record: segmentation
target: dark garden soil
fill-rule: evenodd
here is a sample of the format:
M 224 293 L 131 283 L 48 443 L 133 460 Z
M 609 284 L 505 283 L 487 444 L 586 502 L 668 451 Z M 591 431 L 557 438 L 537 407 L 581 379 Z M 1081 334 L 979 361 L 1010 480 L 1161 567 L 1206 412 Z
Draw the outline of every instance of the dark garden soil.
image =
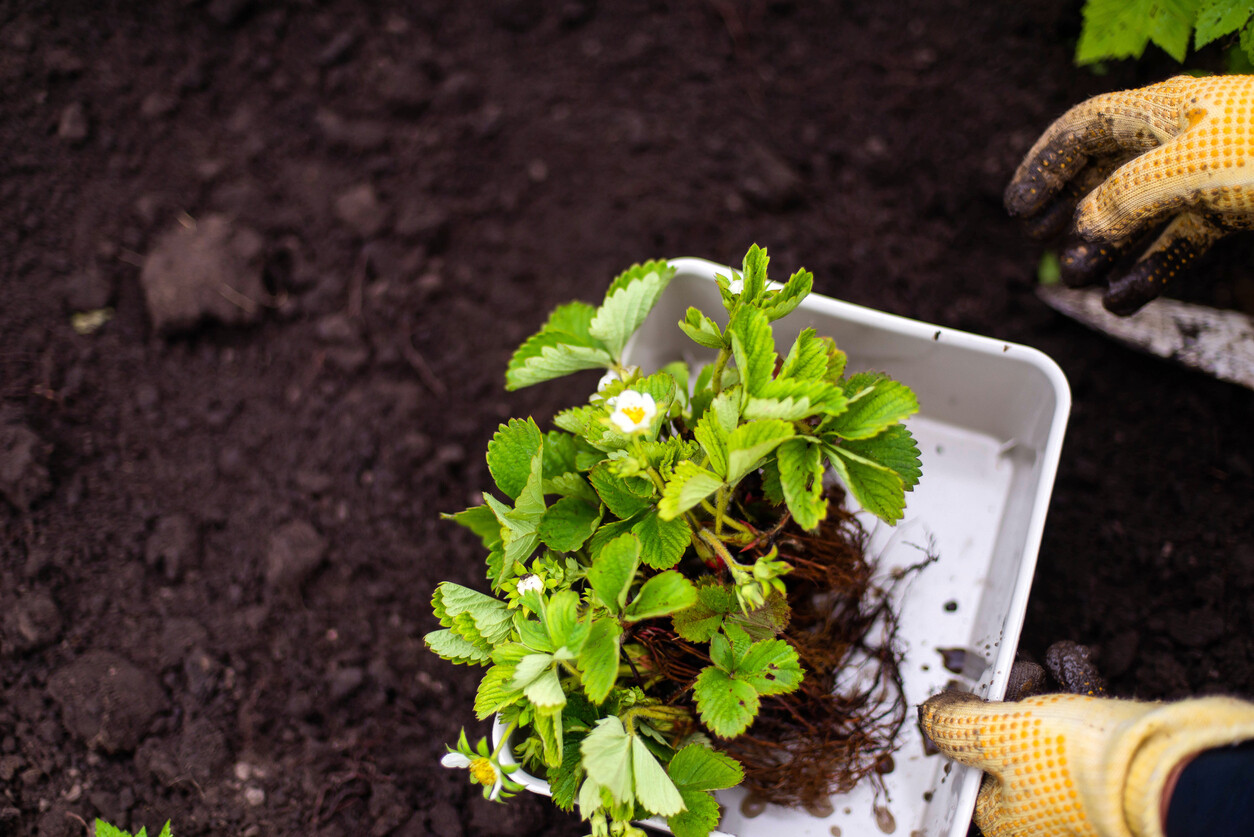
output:
M 541 2 L 402 2 L 199 0 L 169 3 L 9 2 L 0 3 L 0 835 L 79 835 L 95 815 L 136 828 L 173 819 L 178 835 L 445 835 L 582 833 L 576 821 L 531 798 L 491 806 L 437 760 L 467 718 L 477 672 L 447 665 L 422 649 L 436 581 L 482 583 L 481 556 L 471 536 L 436 516 L 466 506 L 488 483 L 483 446 L 508 415 L 547 415 L 571 397 L 558 385 L 505 395 L 501 386 L 506 357 L 558 301 L 598 296 L 613 273 L 644 257 L 694 255 L 734 262 L 753 241 L 769 247 L 779 271 L 811 267 L 823 294 L 1040 348 L 1063 365 L 1076 398 L 1021 649 L 1036 658 L 1057 638 L 1092 644 L 1116 695 L 1163 699 L 1217 690 L 1254 696 L 1254 393 L 1127 351 L 1048 310 L 1031 293 L 1040 249 L 1003 212 L 1000 193 L 1021 155 L 1053 117 L 1089 95 L 1165 78 L 1173 66 L 1158 57 L 1099 76 L 1071 66 L 1080 2 Z M 1205 295 L 1231 306 L 1252 298 L 1249 241 L 1228 241 L 1204 261 Z M 102 327 L 74 314 L 114 309 Z

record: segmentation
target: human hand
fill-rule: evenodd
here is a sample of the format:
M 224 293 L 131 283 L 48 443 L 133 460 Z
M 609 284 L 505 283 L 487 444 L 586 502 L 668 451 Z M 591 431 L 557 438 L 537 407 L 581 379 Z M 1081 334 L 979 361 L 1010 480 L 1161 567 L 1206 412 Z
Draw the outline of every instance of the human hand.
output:
M 987 772 L 976 805 L 975 822 L 987 837 L 1062 837 L 1069 834 L 1090 837 L 1162 837 L 1166 790 L 1176 769 L 1200 751 L 1254 738 L 1254 705 L 1230 698 L 1211 697 L 1164 704 L 1064 694 L 1039 695 L 1019 702 L 989 702 L 969 693 L 945 692 L 931 698 L 918 708 L 923 733 L 947 756 Z
M 1168 222 L 1125 274 L 1110 279 L 1103 301 L 1108 311 L 1129 315 L 1157 296 L 1195 259 L 1230 231 L 1254 229 L 1254 74 L 1198 78 L 1182 75 L 1148 87 L 1096 96 L 1070 109 L 1046 130 L 1020 164 L 1005 193 L 1005 205 L 1012 215 L 1028 219 L 1032 233 L 1042 236 L 1060 231 L 1074 213 L 1074 230 L 1081 239 L 1067 246 L 1062 258 L 1062 280 L 1073 287 L 1098 282 L 1162 222 Z

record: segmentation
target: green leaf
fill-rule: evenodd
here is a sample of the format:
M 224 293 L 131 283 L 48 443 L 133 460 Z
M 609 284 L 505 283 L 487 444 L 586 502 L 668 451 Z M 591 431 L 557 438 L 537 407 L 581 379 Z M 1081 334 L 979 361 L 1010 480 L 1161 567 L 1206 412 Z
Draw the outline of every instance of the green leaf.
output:
M 846 410 L 846 397 L 838 387 L 825 381 L 780 378 L 769 381 L 760 388 L 758 392 L 747 399 L 743 414 L 748 419 L 774 418 L 789 421 L 796 421 L 818 415 L 836 415 Z
M 620 640 L 623 630 L 615 619 L 599 619 L 593 622 L 589 636 L 580 654 L 579 665 L 583 687 L 589 700 L 598 705 L 603 703 L 617 679 L 620 654 Z
M 905 505 L 903 479 L 891 470 L 856 455 L 844 447 L 837 447 L 829 454 L 828 459 L 853 497 L 867 510 L 889 524 L 894 524 L 902 518 Z
M 560 708 L 566 704 L 566 697 L 560 683 L 559 676 L 555 668 L 549 667 L 523 689 L 525 695 L 535 706 L 547 709 Z
M 813 286 L 813 274 L 803 268 L 792 275 L 782 289 L 770 295 L 761 307 L 771 321 L 775 321 L 792 312 L 811 291 Z
M 561 810 L 568 812 L 573 810 L 578 789 L 583 777 L 579 745 L 583 737 L 569 733 L 564 736 L 562 761 L 560 765 L 549 772 L 550 789 L 553 802 Z
M 694 429 L 694 436 L 708 457 L 710 468 L 721 477 L 727 473 L 727 446 L 729 434 L 736 428 L 739 417 L 739 399 L 735 398 L 729 393 L 723 392 L 714 398 L 705 412 L 698 421 Z
M 628 533 L 616 538 L 605 546 L 596 557 L 588 572 L 588 581 L 601 602 L 617 614 L 621 613 L 626 602 L 627 593 L 634 578 L 639 561 L 640 549 L 639 542 L 635 535 Z
M 824 469 L 821 447 L 801 439 L 794 439 L 783 443 L 779 448 L 777 454 L 781 488 L 788 508 L 797 524 L 807 530 L 814 530 L 827 515 L 827 500 L 823 496 L 823 479 Z
M 848 440 L 841 443 L 840 447 L 864 459 L 892 470 L 902 479 L 904 491 L 910 491 L 918 483 L 921 476 L 920 452 L 909 429 L 904 425 L 899 424 L 891 427 L 873 438 L 862 440 Z
M 794 427 L 787 422 L 775 419 L 763 419 L 742 424 L 731 433 L 728 439 L 728 466 L 727 483 L 733 485 L 751 471 L 760 466 L 762 460 L 779 445 L 794 436 Z
M 724 484 L 720 477 L 689 460 L 685 460 L 677 465 L 671 479 L 664 486 L 662 497 L 657 506 L 660 517 L 664 520 L 674 519 L 702 501 Z
M 510 687 L 516 689 L 525 689 L 548 672 L 553 671 L 554 655 L 547 653 L 529 653 L 516 663 L 514 679 L 510 682 Z
M 674 783 L 641 738 L 632 737 L 632 763 L 636 800 L 650 812 L 657 815 L 667 817 L 677 814 L 684 809 L 684 802 Z
M 744 257 L 742 274 L 743 284 L 741 295 L 742 302 L 755 302 L 765 293 L 768 277 L 767 273 L 769 262 L 768 252 L 754 243 Z
M 529 418 L 525 420 L 512 419 L 505 425 L 501 425 L 487 448 L 487 463 L 492 477 L 502 492 L 512 499 L 516 499 L 527 483 L 530 474 L 532 458 L 542 449 L 543 436 L 534 421 Z
M 614 473 L 608 463 L 595 466 L 589 473 L 589 479 L 595 491 L 612 514 L 624 521 L 653 504 L 654 487 L 647 479 L 639 477 L 621 477 Z
M 851 399 L 845 412 L 822 424 L 822 431 L 834 433 L 845 439 L 865 439 L 876 435 L 891 426 L 918 412 L 919 406 L 914 393 L 905 385 L 884 376 L 863 373 L 852 377 L 845 388 Z
M 442 629 L 424 635 L 424 642 L 432 651 L 444 659 L 457 664 L 484 664 L 490 659 L 490 650 L 479 644 L 473 643 L 449 629 Z
M 480 720 L 484 720 L 504 708 L 513 704 L 522 697 L 522 691 L 511 687 L 515 672 L 515 666 L 493 665 L 485 674 L 478 687 L 474 704 L 475 715 Z
M 534 651 L 552 654 L 556 649 L 546 626 L 536 620 L 526 618 L 521 610 L 515 611 L 514 626 L 518 634 L 518 639 L 521 644 Z
M 668 570 L 650 578 L 641 587 L 637 595 L 625 610 L 624 618 L 629 621 L 638 621 L 668 615 L 691 606 L 697 601 L 696 589 L 689 580 L 676 570 Z
M 1239 40 L 1239 47 L 1244 53 L 1249 62 L 1254 63 L 1254 21 L 1242 28 Z
M 692 744 L 678 751 L 672 759 L 668 767 L 668 772 L 675 784 L 682 790 L 707 791 L 734 787 L 743 781 L 743 770 L 740 764 L 731 756 L 698 744 Z
M 600 720 L 591 732 L 585 737 L 580 746 L 584 768 L 590 780 L 609 791 L 614 801 L 621 804 L 633 800 L 632 737 L 627 733 L 618 717 L 610 716 Z
M 691 606 L 672 615 L 672 622 L 677 634 L 691 642 L 709 642 L 718 632 L 726 616 L 738 607 L 733 590 L 708 576 L 697 585 L 697 601 Z
M 562 710 L 560 706 L 555 708 L 537 709 L 533 717 L 533 730 L 540 740 L 543 748 L 542 760 L 546 768 L 552 769 L 560 765 L 563 759 L 563 723 Z
M 1199 49 L 1223 36 L 1235 32 L 1247 23 L 1254 14 L 1254 3 L 1247 0 L 1207 0 L 1199 10 L 1196 21 L 1195 48 Z
M 539 539 L 550 548 L 560 552 L 570 552 L 579 549 L 597 529 L 602 516 L 599 506 L 590 505 L 583 500 L 572 497 L 562 497 L 546 510 L 538 531 Z
M 667 520 L 663 520 L 655 509 L 650 509 L 630 530 L 639 538 L 641 553 L 641 560 L 651 568 L 661 570 L 668 569 L 678 563 L 690 543 L 692 534 L 690 526 L 682 516 Z
M 486 505 L 478 505 L 454 514 L 441 514 L 442 519 L 450 520 L 470 530 L 479 537 L 484 547 L 490 550 L 498 547 L 501 543 L 501 525 L 490 507 Z
M 751 685 L 760 696 L 769 696 L 787 693 L 795 690 L 802 683 L 803 676 L 796 649 L 783 639 L 768 639 L 753 643 L 748 652 L 740 662 L 735 675 Z
M 694 694 L 702 722 L 716 735 L 723 738 L 732 738 L 744 732 L 756 716 L 759 706 L 759 697 L 753 686 L 742 680 L 733 679 L 729 674 L 714 666 L 709 666 L 702 670 L 695 681 Z
M 577 471 L 576 456 L 578 441 L 572 434 L 558 430 L 546 432 L 543 438 L 543 475 L 546 481 L 570 472 Z
M 598 308 L 589 326 L 589 334 L 603 342 L 612 358 L 619 359 L 627 341 L 643 323 L 676 271 L 664 262 L 652 262 L 650 272 L 633 274 L 628 280 L 622 281 L 622 275 L 612 284 L 603 304 Z
M 773 334 L 766 315 L 760 309 L 744 307 L 737 310 L 728 328 L 732 338 L 733 355 L 747 394 L 756 394 L 759 388 L 771 379 L 774 372 L 776 359 Z
M 683 320 L 679 321 L 678 325 L 681 330 L 695 342 L 704 347 L 714 349 L 723 348 L 724 344 L 722 332 L 716 322 L 694 307 L 689 307 Z
M 815 329 L 808 327 L 800 332 L 783 363 L 779 373 L 779 377 L 812 380 L 819 380 L 823 378 L 827 368 L 828 344 L 824 339 L 817 337 Z
M 707 837 L 718 825 L 721 815 L 718 803 L 709 793 L 694 790 L 680 789 L 681 797 L 685 805 L 685 810 L 667 819 L 667 826 L 676 837 Z
M 568 588 L 555 593 L 550 599 L 545 612 L 544 620 L 548 635 L 559 656 L 564 647 L 571 656 L 577 655 L 588 635 L 589 624 L 579 622 L 579 594 Z
M 506 390 L 514 390 L 583 370 L 601 368 L 611 368 L 615 361 L 605 349 L 579 345 L 571 335 L 554 331 L 542 331 L 531 337 L 516 351 L 509 364 L 506 374 Z
M 1152 41 L 1178 61 L 1183 61 L 1188 47 L 1189 36 L 1203 0 L 1087 0 L 1082 10 L 1083 23 L 1074 61 L 1079 65 L 1110 59 L 1140 58 L 1148 42 Z
M 749 637 L 755 640 L 773 638 L 786 628 L 790 619 L 791 611 L 785 595 L 773 590 L 767 597 L 763 605 L 747 613 L 742 613 L 733 600 L 733 606 L 727 617 L 728 623 L 744 630 Z
M 488 647 L 502 642 L 508 635 L 511 625 L 511 616 L 505 603 L 495 598 L 451 582 L 441 582 L 433 592 L 432 605 L 434 614 L 443 626 L 454 629 L 465 638 L 473 642 L 480 638 Z M 456 617 L 465 614 L 469 619 L 469 629 L 456 624 Z

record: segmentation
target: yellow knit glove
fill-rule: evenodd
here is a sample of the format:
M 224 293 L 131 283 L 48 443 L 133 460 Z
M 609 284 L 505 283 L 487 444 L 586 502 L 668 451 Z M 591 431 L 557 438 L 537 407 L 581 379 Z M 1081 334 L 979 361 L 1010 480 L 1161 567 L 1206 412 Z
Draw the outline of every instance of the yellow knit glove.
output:
M 1254 75 L 1203 77 L 1179 76 L 1148 87 L 1096 96 L 1072 108 L 1047 129 L 1021 163 L 1006 191 L 1005 202 L 1010 214 L 1033 219 L 1040 233 L 1050 232 L 1075 207 L 1075 231 L 1088 242 L 1073 245 L 1063 255 L 1063 280 L 1072 285 L 1091 284 L 1156 223 L 1173 218 L 1128 274 L 1110 283 L 1103 302 L 1115 313 L 1130 314 L 1158 295 L 1181 269 L 1229 231 L 1254 229 Z
M 1152 703 L 1062 694 L 1041 695 L 1015 703 L 987 702 L 971 694 L 947 691 L 926 701 L 918 710 L 923 731 L 948 757 L 988 772 L 977 800 L 975 822 L 987 837 L 1059 837 L 1070 834 L 1091 837 L 1162 837 L 1162 793 L 1172 772 L 1188 757 L 1210 748 L 1254 739 L 1254 704 L 1223 697 L 1200 698 L 1174 703 Z

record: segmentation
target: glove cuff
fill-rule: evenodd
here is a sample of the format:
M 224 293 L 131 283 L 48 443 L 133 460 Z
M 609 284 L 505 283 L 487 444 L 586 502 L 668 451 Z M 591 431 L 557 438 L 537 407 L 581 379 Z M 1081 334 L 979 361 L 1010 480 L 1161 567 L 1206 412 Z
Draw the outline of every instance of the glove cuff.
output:
M 1128 752 L 1114 756 L 1111 764 L 1122 762 L 1128 765 L 1123 794 L 1123 815 L 1129 829 L 1135 837 L 1164 837 L 1162 809 L 1162 797 L 1168 778 L 1183 761 L 1205 750 L 1254 739 L 1254 705 L 1225 696 L 1187 700 L 1154 709 L 1132 723 L 1118 739 Z

